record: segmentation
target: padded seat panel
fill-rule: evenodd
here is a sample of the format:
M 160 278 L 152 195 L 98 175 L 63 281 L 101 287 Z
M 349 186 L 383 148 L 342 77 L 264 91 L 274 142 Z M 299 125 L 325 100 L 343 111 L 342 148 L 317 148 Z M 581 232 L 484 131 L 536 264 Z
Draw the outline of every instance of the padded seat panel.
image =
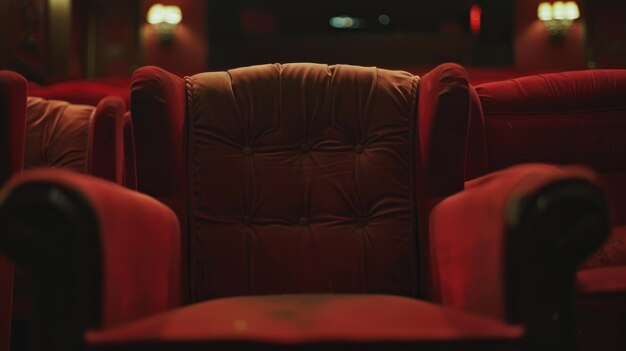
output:
M 451 349 L 466 349 L 474 343 L 480 343 L 489 350 L 489 345 L 498 345 L 499 349 L 509 349 L 503 345 L 513 346 L 522 333 L 522 328 L 501 323 L 425 302 L 403 297 L 382 295 L 278 295 L 224 298 L 192 305 L 102 332 L 91 332 L 87 334 L 87 341 L 98 349 L 124 344 L 140 349 L 144 345 L 156 343 L 183 350 L 183 346 L 196 347 L 232 341 L 269 344 L 301 346 L 308 343 L 372 343 L 393 341 L 403 343 L 435 343 L 439 345 L 452 345 Z

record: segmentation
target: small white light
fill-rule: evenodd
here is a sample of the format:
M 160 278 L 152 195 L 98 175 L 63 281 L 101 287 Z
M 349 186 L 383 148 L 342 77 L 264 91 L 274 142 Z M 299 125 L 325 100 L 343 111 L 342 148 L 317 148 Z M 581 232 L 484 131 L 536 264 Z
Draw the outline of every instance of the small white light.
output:
M 573 1 L 569 1 L 565 3 L 565 18 L 569 20 L 574 20 L 579 18 L 580 17 L 580 13 L 578 5 Z
M 166 9 L 165 14 L 165 22 L 166 22 L 170 24 L 177 24 L 181 22 L 182 18 L 182 13 L 179 7 L 177 6 L 168 6 L 164 9 Z
M 159 3 L 152 6 L 149 10 L 147 14 L 147 19 L 148 23 L 153 24 L 167 23 L 172 24 L 177 24 L 181 22 L 182 18 L 182 13 L 180 7 L 174 5 L 172 6 L 165 6 Z
M 543 2 L 539 4 L 538 8 L 537 15 L 539 19 L 545 21 L 552 20 L 553 16 L 552 15 L 552 5 L 547 2 Z
M 332 17 L 329 22 L 332 27 L 337 28 L 343 28 L 344 26 L 344 21 L 342 17 Z
M 350 29 L 363 27 L 365 24 L 365 20 L 348 16 L 336 16 L 330 18 L 329 23 L 332 27 L 341 29 L 348 28 Z
M 390 18 L 389 16 L 385 14 L 380 14 L 382 15 L 378 16 L 378 22 L 383 25 L 388 25 L 390 22 Z
M 565 14 L 566 14 L 564 2 L 560 1 L 556 1 L 558 2 L 554 2 L 552 7 L 553 13 L 553 18 L 559 20 L 561 20 L 566 19 Z
M 147 19 L 148 23 L 152 24 L 156 24 L 161 23 L 164 21 L 164 13 L 163 9 L 164 7 L 161 3 L 157 3 L 150 8 L 147 14 Z

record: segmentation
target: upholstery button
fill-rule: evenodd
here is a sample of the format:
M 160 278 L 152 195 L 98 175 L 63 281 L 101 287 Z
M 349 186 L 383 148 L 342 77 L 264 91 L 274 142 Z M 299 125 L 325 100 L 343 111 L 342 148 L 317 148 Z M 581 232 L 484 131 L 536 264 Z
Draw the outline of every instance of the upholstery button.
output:
M 308 153 L 310 150 L 310 148 L 308 144 L 301 144 L 300 147 L 301 152 L 304 153 Z
M 247 146 L 242 149 L 243 154 L 247 156 L 252 155 L 252 148 L 248 146 Z
M 364 148 L 362 144 L 357 144 L 354 149 L 356 153 L 360 153 L 359 154 L 363 152 L 364 150 Z
M 357 219 L 357 226 L 362 227 L 363 227 L 367 226 L 368 222 L 368 219 L 364 217 L 360 217 L 358 218 Z
M 306 217 L 301 217 L 299 220 L 300 225 L 301 225 L 305 226 L 309 224 L 309 219 Z

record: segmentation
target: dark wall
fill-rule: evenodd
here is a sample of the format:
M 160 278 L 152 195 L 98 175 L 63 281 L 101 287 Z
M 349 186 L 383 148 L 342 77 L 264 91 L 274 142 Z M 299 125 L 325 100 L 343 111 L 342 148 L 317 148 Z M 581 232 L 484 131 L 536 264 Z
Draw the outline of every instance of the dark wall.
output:
M 586 14 L 587 30 L 587 43 L 586 58 L 588 66 L 600 68 L 626 68 L 626 1 L 622 0 L 586 0 L 583 10 Z
M 355 1 L 315 0 L 261 2 L 245 0 L 227 1 L 210 1 L 208 9 L 209 32 L 209 67 L 220 68 L 271 62 L 315 61 L 330 63 L 347 63 L 393 67 L 420 66 L 431 66 L 447 61 L 453 61 L 468 65 L 512 65 L 512 0 L 460 0 L 452 1 L 418 0 Z M 478 3 L 483 7 L 483 25 L 480 34 L 473 34 L 469 28 L 469 12 L 471 5 Z M 344 29 L 333 28 L 329 23 L 330 17 L 347 15 L 358 19 L 366 24 L 358 28 Z M 390 23 L 384 24 L 378 20 L 381 15 L 387 15 Z

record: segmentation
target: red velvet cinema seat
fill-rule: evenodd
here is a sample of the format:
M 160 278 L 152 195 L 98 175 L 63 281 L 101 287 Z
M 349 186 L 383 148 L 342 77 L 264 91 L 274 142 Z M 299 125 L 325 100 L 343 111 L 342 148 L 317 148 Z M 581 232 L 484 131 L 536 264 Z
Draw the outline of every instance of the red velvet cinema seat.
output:
M 12 138 L 20 138 L 22 147 L 14 151 L 9 144 L 2 149 L 14 155 L 22 155 L 23 168 L 63 168 L 100 177 L 122 184 L 127 183 L 134 187 L 134 180 L 124 174 L 124 127 L 128 124 L 129 116 L 124 116 L 126 109 L 123 99 L 116 97 L 108 97 L 101 100 L 96 106 L 72 104 L 64 101 L 48 100 L 36 97 L 29 97 L 23 100 L 12 98 L 13 103 L 21 105 L 22 113 L 25 113 L 25 132 L 13 134 Z M 18 270 L 16 275 L 14 288 L 8 285 L 3 285 L 2 289 L 6 289 L 13 294 L 12 308 L 1 311 L 3 321 L 14 319 L 22 329 L 28 329 L 32 307 L 31 284 L 24 271 Z M 22 341 L 25 330 L 18 333 L 16 340 Z M 11 338 L 2 338 L 8 343 Z M 23 88 L 26 95 L 26 83 Z M 17 115 L 10 118 L 19 118 Z
M 21 172 L 24 158 L 24 141 L 26 114 L 27 82 L 22 76 L 10 71 L 0 71 L 0 143 L 0 184 L 4 185 L 8 178 L 13 174 Z M 0 253 L 0 351 L 8 351 L 10 347 L 11 320 L 13 283 L 13 265 Z
M 115 329 L 89 334 L 88 341 L 102 348 L 166 345 L 174 347 L 262 342 L 281 345 L 339 344 L 343 348 L 371 343 L 375 347 L 428 345 L 442 348 L 491 347 L 504 347 L 501 336 L 482 334 L 488 330 L 505 330 L 474 321 L 481 331 L 466 329 L 473 315 L 447 316 L 454 311 L 410 299 L 419 296 L 421 263 L 417 256 L 427 238 L 418 228 L 426 230 L 429 209 L 439 200 L 463 188 L 463 164 L 467 122 L 458 120 L 458 116 L 467 116 L 469 98 L 465 71 L 456 65 L 442 65 L 420 79 L 404 72 L 340 65 L 292 64 L 254 66 L 222 72 L 204 73 L 183 79 L 152 66 L 136 71 L 132 84 L 131 107 L 136 135 L 138 188 L 174 208 L 182 226 L 184 296 L 197 304 Z M 275 294 L 325 294 L 282 297 Z
M 580 342 L 583 349 L 623 350 L 626 346 L 626 222 L 626 70 L 590 70 L 530 76 L 516 79 L 479 85 L 472 92 L 472 116 L 468 144 L 467 175 L 469 179 L 523 162 L 547 162 L 559 164 L 583 164 L 598 172 L 609 197 L 613 223 L 612 232 L 606 243 L 583 263 L 577 276 L 578 294 L 576 298 L 579 310 L 578 323 Z
M 131 102 L 137 141 L 138 188 L 172 207 L 177 216 L 150 198 L 72 173 L 34 172 L 6 187 L 0 202 L 0 248 L 45 277 L 40 287 L 50 307 L 41 315 L 46 328 L 40 336 L 40 349 L 72 349 L 86 343 L 89 349 L 381 349 L 492 350 L 517 349 L 523 328 L 493 319 L 416 300 L 420 289 L 418 252 L 423 235 L 417 235 L 430 206 L 463 187 L 463 162 L 467 121 L 459 120 L 458 115 L 468 115 L 468 88 L 465 72 L 457 65 L 443 65 L 421 78 L 402 72 L 342 65 L 290 64 L 254 66 L 222 72 L 204 73 L 183 79 L 151 66 L 135 72 Z M 566 216 L 539 215 L 537 226 L 560 238 L 564 226 L 554 224 L 576 218 L 600 218 L 596 227 L 608 226 L 604 204 L 590 172 L 566 169 L 527 180 L 533 184 L 515 191 L 507 185 L 499 187 L 496 195 L 513 203 L 511 214 L 523 216 L 524 198 L 541 198 L 555 181 L 576 181 L 579 190 L 565 202 L 577 206 L 565 208 L 550 195 L 540 205 Z M 500 312 L 517 305 L 502 286 L 502 276 L 486 286 L 472 286 L 478 297 L 492 302 Z M 42 236 L 57 239 L 59 251 L 41 250 L 34 258 L 20 253 L 26 238 Z M 486 255 L 493 267 L 503 267 L 511 249 L 507 246 L 494 248 L 494 244 L 478 240 L 475 249 Z M 446 256 L 449 245 L 433 245 L 434 257 Z M 497 218 L 503 217 L 504 207 L 487 204 Z M 33 206 L 43 207 L 36 220 L 26 215 Z M 491 227 L 492 236 L 507 234 L 500 227 Z M 515 168 L 501 177 L 507 179 L 521 171 Z M 585 235 L 590 227 L 574 226 Z M 543 167 L 533 166 L 540 175 L 547 172 Z M 444 221 L 464 220 L 450 215 Z
M 75 105 L 81 105 L 98 106 L 102 101 L 107 100 L 110 102 L 112 97 L 123 100 L 125 108 L 129 108 L 130 88 L 130 78 L 118 78 L 95 80 L 79 80 L 63 82 L 50 85 L 42 86 L 29 81 L 28 90 L 29 97 L 38 97 L 48 100 L 54 100 L 65 101 Z M 134 162 L 134 146 L 132 128 L 132 123 L 129 112 L 123 115 L 124 153 L 123 181 L 125 186 L 131 188 L 135 188 L 136 184 Z

